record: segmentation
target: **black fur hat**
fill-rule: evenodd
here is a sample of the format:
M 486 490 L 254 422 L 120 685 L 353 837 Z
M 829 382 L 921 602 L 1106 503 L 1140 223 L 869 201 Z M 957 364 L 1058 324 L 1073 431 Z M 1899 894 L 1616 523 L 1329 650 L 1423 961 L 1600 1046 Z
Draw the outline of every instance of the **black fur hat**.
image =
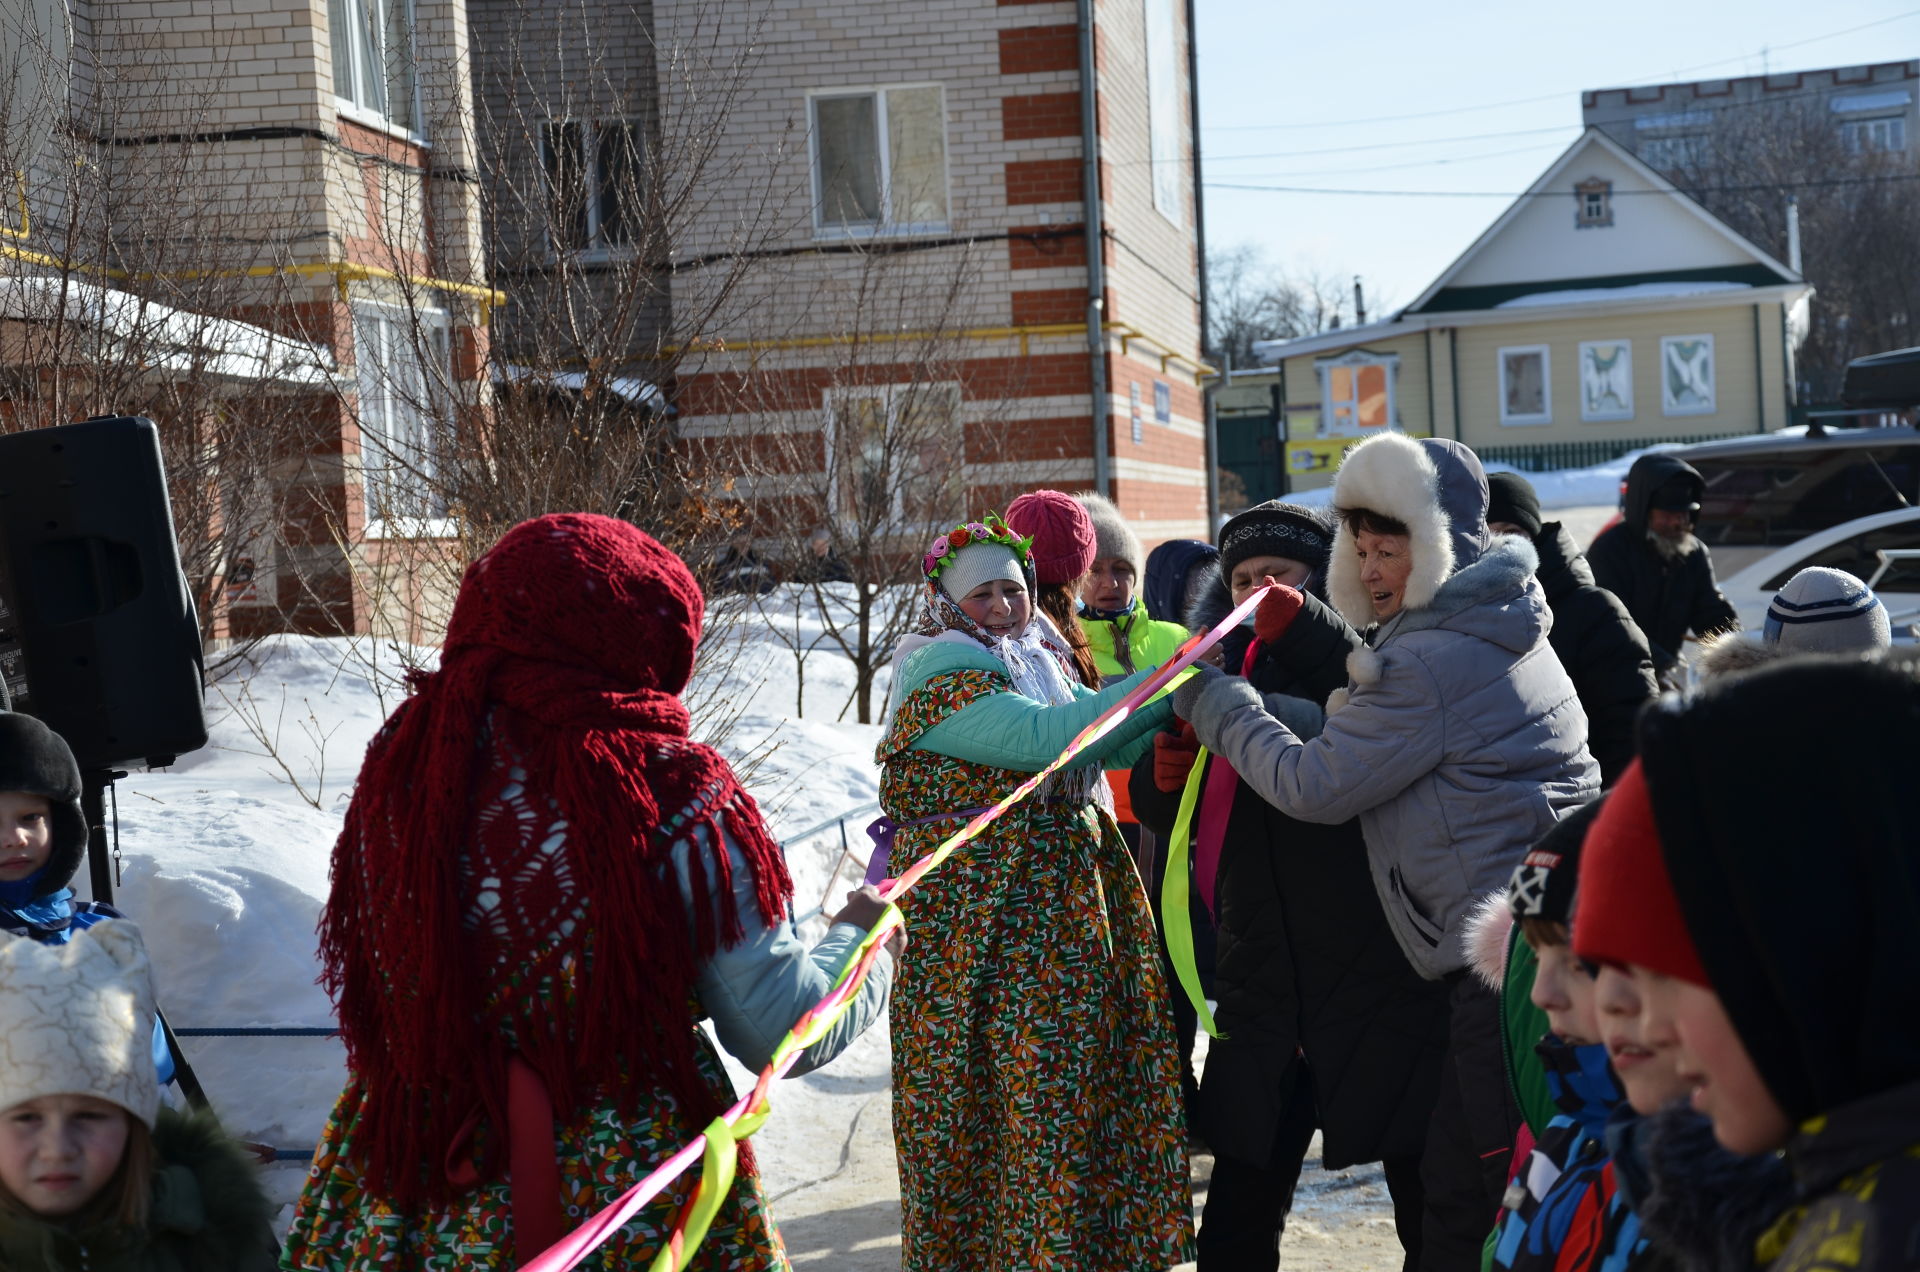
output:
M 64 888 L 78 869 L 86 853 L 88 833 L 80 802 L 82 783 L 78 765 L 67 743 L 37 718 L 22 713 L 0 712 L 0 791 L 16 791 L 41 796 L 51 804 L 52 853 L 34 891 L 41 897 Z

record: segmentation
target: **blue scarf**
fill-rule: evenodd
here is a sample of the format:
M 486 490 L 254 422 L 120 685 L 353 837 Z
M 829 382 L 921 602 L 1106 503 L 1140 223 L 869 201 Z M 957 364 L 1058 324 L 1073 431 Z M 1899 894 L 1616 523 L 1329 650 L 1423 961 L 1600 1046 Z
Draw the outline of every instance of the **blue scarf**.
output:
M 45 869 L 20 880 L 0 883 L 0 927 L 13 928 L 16 917 L 32 937 L 45 943 L 62 944 L 71 939 L 72 895 L 71 889 L 62 888 L 48 895 L 36 897 L 34 893 Z

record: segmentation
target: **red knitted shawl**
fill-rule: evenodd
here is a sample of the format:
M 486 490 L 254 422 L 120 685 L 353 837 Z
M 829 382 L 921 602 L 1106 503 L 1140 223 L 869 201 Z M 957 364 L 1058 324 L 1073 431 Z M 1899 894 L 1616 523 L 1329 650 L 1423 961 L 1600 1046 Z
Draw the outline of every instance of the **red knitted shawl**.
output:
M 438 672 L 416 676 L 414 689 L 370 747 L 332 860 L 333 889 L 320 924 L 323 974 L 366 1105 L 353 1143 L 370 1187 L 405 1210 L 449 1200 L 448 1149 L 473 1118 L 504 1128 L 507 1062 L 516 1051 L 545 1082 L 558 1118 L 569 1121 L 593 1098 L 611 1098 L 630 1117 L 650 1091 L 667 1090 L 704 1124 L 725 1099 L 700 1077 L 689 1005 L 701 961 L 742 938 L 726 853 L 713 853 L 718 879 L 692 854 L 696 922 L 689 924 L 670 858 L 671 844 L 700 826 L 733 839 L 753 871 L 760 918 L 771 925 L 788 911 L 792 887 L 781 852 L 723 757 L 688 739 L 689 717 L 678 696 L 690 677 L 704 609 L 700 590 L 680 558 L 630 524 L 606 517 L 564 513 L 522 523 L 468 570 L 457 597 Z M 476 834 L 477 802 L 499 787 L 482 740 L 492 731 L 525 769 L 531 803 L 566 821 L 561 863 L 541 862 L 544 833 L 508 838 L 505 851 L 525 854 L 524 871 L 501 861 L 502 837 Z M 463 931 L 463 863 L 485 839 L 484 880 L 466 887 L 498 886 L 498 922 Z M 555 873 L 577 893 L 585 922 L 551 924 Z

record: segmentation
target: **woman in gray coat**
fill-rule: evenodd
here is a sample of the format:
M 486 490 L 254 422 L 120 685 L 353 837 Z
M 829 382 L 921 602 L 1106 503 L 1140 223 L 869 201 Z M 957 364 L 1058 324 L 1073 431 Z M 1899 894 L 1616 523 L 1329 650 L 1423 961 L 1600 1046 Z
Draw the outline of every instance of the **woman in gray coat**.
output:
M 1267 800 L 1298 821 L 1333 823 L 1359 817 L 1376 892 L 1401 949 L 1418 972 L 1452 986 L 1446 1066 L 1421 1166 L 1427 1193 L 1422 1268 L 1478 1268 L 1481 1244 L 1505 1186 L 1516 1122 L 1505 1086 L 1496 998 L 1467 972 L 1462 938 L 1467 910 L 1483 894 L 1502 891 L 1520 858 L 1560 817 L 1599 791 L 1599 771 L 1585 748 L 1586 720 L 1572 685 L 1547 640 L 1552 615 L 1534 575 L 1538 560 L 1530 544 L 1487 532 L 1487 478 L 1473 452 L 1453 441 L 1385 434 L 1353 448 L 1336 477 L 1333 500 L 1340 517 L 1330 564 L 1329 593 L 1336 608 L 1368 641 L 1348 658 L 1349 687 L 1330 698 L 1324 715 L 1305 702 L 1285 714 L 1302 732 L 1281 723 L 1247 682 L 1212 674 L 1177 692 L 1175 710 Z M 1280 611 L 1298 608 L 1281 588 L 1264 603 Z

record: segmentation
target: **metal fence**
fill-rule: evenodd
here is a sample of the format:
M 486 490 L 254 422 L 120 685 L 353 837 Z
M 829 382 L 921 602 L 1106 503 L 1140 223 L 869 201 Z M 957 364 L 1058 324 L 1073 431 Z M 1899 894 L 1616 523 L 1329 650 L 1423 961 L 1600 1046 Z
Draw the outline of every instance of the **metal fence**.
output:
M 1659 444 L 1685 444 L 1724 439 L 1728 434 L 1711 434 L 1632 439 L 1600 439 L 1520 445 L 1475 447 L 1474 451 L 1483 463 L 1499 463 L 1524 472 L 1540 472 L 1591 467 L 1611 461 L 1627 453 Z

